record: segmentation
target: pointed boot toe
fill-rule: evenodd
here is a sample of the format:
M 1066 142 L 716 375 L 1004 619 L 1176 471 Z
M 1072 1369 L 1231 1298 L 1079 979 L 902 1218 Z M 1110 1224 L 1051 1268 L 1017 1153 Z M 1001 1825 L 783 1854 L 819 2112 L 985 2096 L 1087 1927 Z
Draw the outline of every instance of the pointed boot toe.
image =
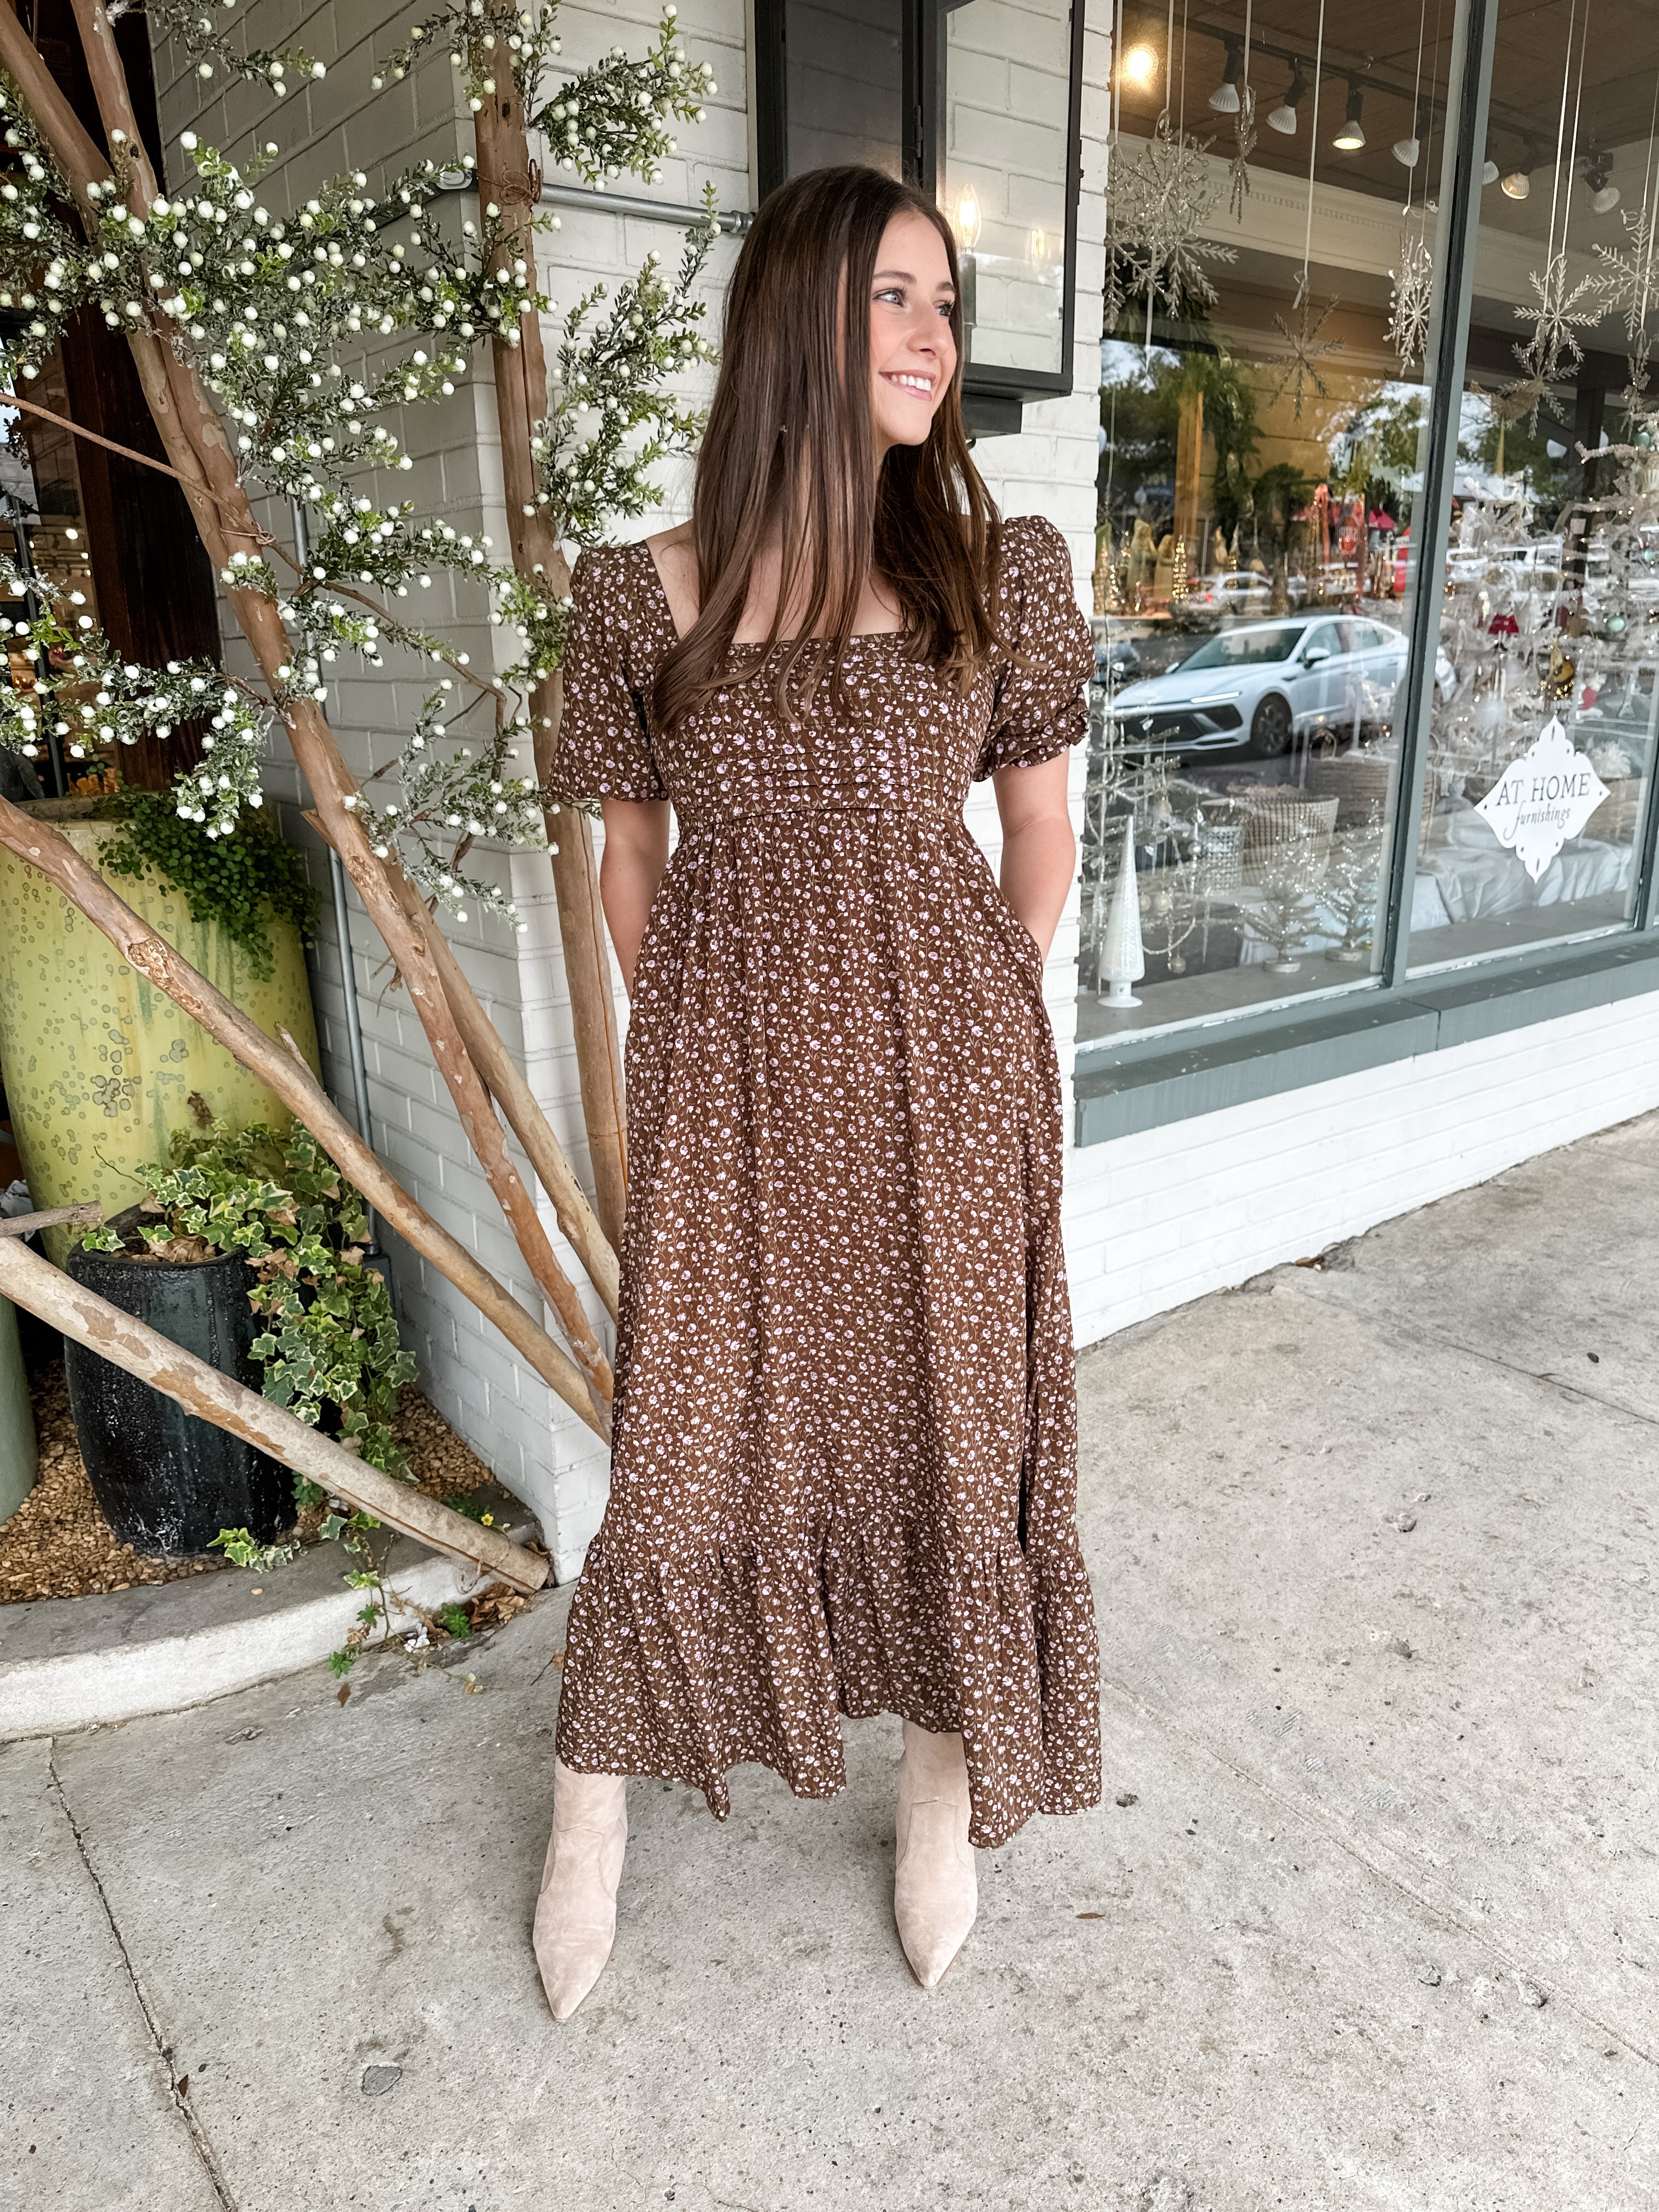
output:
M 625 1853 L 627 1827 L 625 1784 L 620 1778 L 576 1774 L 555 1760 L 555 1814 L 534 1919 L 533 1949 L 547 2001 L 556 2021 L 570 2018 L 597 1983 L 611 1953 L 616 1929 L 616 1897 Z
M 968 1840 L 970 1808 L 961 1736 L 932 1735 L 905 1723 L 905 1756 L 900 1768 L 894 1911 L 902 1946 L 918 1984 L 928 1991 L 937 1987 L 960 1949 L 977 1916 L 977 1881 L 974 1852 Z
M 614 1915 L 609 1928 L 568 1929 L 560 1926 L 556 1911 L 544 1910 L 545 1899 L 538 1903 L 534 1938 L 535 1955 L 548 2004 L 556 2021 L 568 2021 L 597 1984 L 609 1959 L 614 1941 Z

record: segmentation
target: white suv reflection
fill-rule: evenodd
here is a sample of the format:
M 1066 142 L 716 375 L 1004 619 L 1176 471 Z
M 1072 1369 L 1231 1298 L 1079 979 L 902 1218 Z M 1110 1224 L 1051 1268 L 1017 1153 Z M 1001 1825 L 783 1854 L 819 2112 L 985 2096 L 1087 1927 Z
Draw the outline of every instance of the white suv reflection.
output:
M 1321 727 L 1353 733 L 1389 726 L 1408 653 L 1406 637 L 1363 617 L 1324 617 L 1243 623 L 1212 636 L 1179 666 L 1161 677 L 1135 683 L 1118 691 L 1110 709 L 1126 745 L 1188 753 L 1244 747 L 1254 757 L 1270 758 L 1286 752 L 1295 738 Z

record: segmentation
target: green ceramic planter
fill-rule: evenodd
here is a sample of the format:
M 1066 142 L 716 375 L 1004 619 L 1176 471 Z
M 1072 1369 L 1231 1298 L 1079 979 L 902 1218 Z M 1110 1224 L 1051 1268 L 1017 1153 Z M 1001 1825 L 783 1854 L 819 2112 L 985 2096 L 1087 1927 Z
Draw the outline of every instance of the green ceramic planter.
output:
M 131 1205 L 141 1193 L 135 1172 L 143 1164 L 167 1164 L 170 1132 L 195 1126 L 191 1094 L 234 1127 L 263 1120 L 285 1130 L 293 1118 L 270 1091 L 120 957 L 110 942 L 42 876 L 9 852 L 0 848 L 0 1054 L 17 1146 L 37 1208 L 98 1199 L 111 1213 Z M 121 897 L 270 1036 L 286 1027 L 319 1073 L 317 1040 L 302 945 L 292 922 L 271 920 L 275 969 L 267 980 L 254 976 L 246 955 L 213 923 L 198 924 L 171 880 L 111 877 Z M 48 820 L 94 866 L 115 827 L 83 817 L 81 801 L 39 802 L 28 811 Z M 47 1255 L 62 1266 L 70 1243 L 69 1231 L 45 1231 Z

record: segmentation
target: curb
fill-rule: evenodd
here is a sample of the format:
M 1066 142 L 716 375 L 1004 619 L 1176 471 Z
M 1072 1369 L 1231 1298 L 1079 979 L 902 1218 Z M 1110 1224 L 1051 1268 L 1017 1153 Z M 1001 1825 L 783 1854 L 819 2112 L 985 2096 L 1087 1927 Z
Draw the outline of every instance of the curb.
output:
M 0 1620 L 0 1742 L 78 1730 L 198 1705 L 268 1680 L 317 1666 L 343 1644 L 366 1595 L 343 1585 L 343 1556 L 334 1545 L 319 1545 L 285 1568 L 264 1575 L 230 1568 L 201 1577 L 90 1597 L 27 1601 L 3 1608 Z M 397 1589 L 428 1609 L 474 1595 L 491 1577 L 399 1538 L 387 1553 L 384 1576 Z M 539 1534 L 528 1522 L 508 1532 L 515 1541 Z

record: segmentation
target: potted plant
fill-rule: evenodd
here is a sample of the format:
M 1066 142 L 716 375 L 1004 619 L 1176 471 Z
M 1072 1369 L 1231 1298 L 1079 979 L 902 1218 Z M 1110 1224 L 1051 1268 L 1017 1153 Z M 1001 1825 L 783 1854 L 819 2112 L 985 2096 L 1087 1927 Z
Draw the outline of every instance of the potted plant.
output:
M 144 1200 L 83 1237 L 67 1263 L 71 1276 L 337 1438 L 370 1463 L 398 1474 L 404 1466 L 390 1426 L 400 1386 L 416 1376 L 414 1359 L 402 1350 L 385 1279 L 362 1264 L 368 1226 L 363 1200 L 301 1126 L 283 1134 L 260 1122 L 236 1133 L 202 1112 L 203 1128 L 172 1135 L 170 1167 L 143 1167 Z M 322 1503 L 313 1485 L 290 1485 L 284 1472 L 247 1446 L 81 1347 L 66 1350 L 71 1406 L 88 1478 L 115 1534 L 140 1550 L 179 1553 L 206 1548 L 231 1530 L 265 1545 L 293 1523 L 297 1507 Z

